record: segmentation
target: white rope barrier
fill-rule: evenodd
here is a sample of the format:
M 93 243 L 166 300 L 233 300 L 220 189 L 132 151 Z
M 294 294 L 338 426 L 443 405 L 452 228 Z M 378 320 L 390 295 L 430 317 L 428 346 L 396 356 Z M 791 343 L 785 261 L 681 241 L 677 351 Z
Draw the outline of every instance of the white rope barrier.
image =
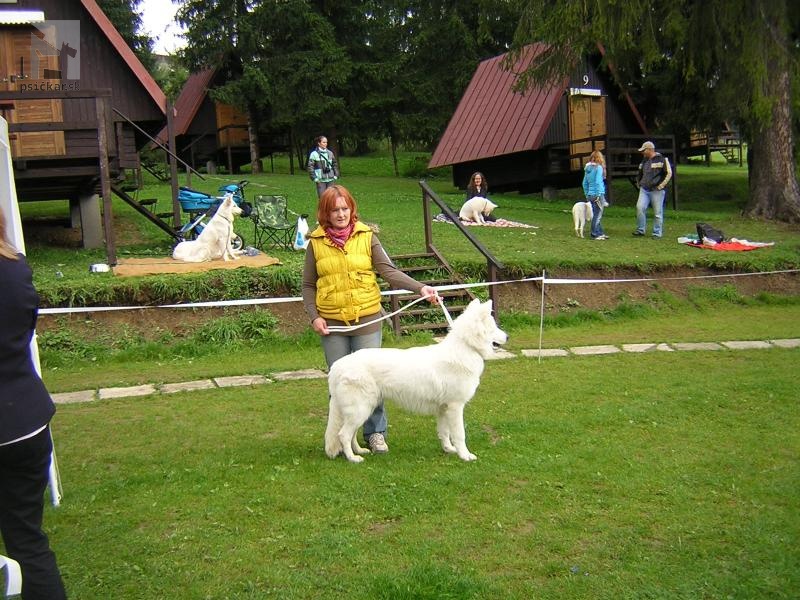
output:
M 542 276 L 492 282 L 482 282 L 434 286 L 437 292 L 490 287 L 491 286 L 532 282 L 542 282 L 542 286 L 551 285 L 609 284 L 711 279 L 800 273 L 800 268 L 759 272 L 655 278 L 588 279 L 547 278 L 543 272 Z M 276 298 L 261 298 L 153 305 L 44 308 L 39 310 L 39 315 L 55 315 L 77 313 L 159 309 L 214 308 L 300 302 L 302 297 L 278 297 Z M 381 292 L 383 296 L 414 294 L 408 290 L 390 290 Z

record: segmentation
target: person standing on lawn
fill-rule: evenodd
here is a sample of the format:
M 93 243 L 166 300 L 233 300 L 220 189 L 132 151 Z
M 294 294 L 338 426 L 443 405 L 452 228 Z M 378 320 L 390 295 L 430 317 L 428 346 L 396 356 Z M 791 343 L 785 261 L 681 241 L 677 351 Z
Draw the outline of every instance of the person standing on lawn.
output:
M 647 141 L 637 150 L 643 154 L 643 159 L 639 166 L 637 182 L 639 193 L 636 209 L 637 221 L 637 227 L 633 234 L 635 236 L 644 236 L 646 232 L 646 212 L 648 207 L 652 205 L 654 216 L 654 221 L 652 233 L 653 238 L 660 239 L 663 233 L 663 210 L 666 193 L 665 189 L 672 176 L 672 170 L 668 159 L 656 151 L 653 142 Z
M 22 574 L 22 600 L 59 600 L 67 598 L 58 567 L 47 536 L 42 529 L 45 490 L 49 480 L 52 445 L 49 423 L 55 412 L 55 405 L 33 365 L 30 347 L 38 315 L 38 295 L 33 286 L 31 269 L 25 259 L 8 241 L 5 216 L 0 210 L 0 279 L 3 283 L 3 292 L 0 296 L 0 413 L 0 531 L 8 556 L 19 563 Z
M 315 332 L 319 334 L 328 367 L 341 357 L 363 348 L 376 348 L 381 346 L 382 334 L 382 312 L 380 292 L 375 271 L 395 289 L 404 289 L 416 292 L 434 304 L 438 302 L 434 288 L 421 284 L 395 267 L 371 229 L 359 220 L 356 203 L 349 191 L 343 186 L 334 184 L 323 192 L 318 205 L 317 218 L 319 225 L 309 236 L 310 242 L 306 252 L 302 284 L 302 295 L 305 308 Z M 364 440 L 373 453 L 388 453 L 386 438 L 387 420 L 382 402 L 365 423 L 363 429 Z M 328 326 L 364 325 L 358 329 L 346 332 L 331 332 Z
M 609 238 L 604 233 L 601 221 L 603 211 L 607 204 L 605 200 L 605 178 L 606 174 L 605 161 L 601 150 L 594 150 L 589 157 L 589 161 L 585 166 L 585 171 L 583 181 L 583 188 L 585 195 L 587 201 L 592 203 L 593 212 L 590 237 L 596 240 L 605 240 Z
M 339 176 L 338 164 L 333 151 L 328 148 L 328 139 L 324 136 L 318 136 L 315 140 L 315 149 L 310 153 L 307 166 L 308 173 L 312 180 L 316 185 L 318 197 L 328 188 L 333 185 Z

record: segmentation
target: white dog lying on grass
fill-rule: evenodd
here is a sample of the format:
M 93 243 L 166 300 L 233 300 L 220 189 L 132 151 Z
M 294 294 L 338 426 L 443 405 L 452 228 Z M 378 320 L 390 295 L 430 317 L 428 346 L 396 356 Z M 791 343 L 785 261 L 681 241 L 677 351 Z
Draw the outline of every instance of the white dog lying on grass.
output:
M 572 209 L 572 213 L 574 225 L 574 229 L 577 236 L 583 238 L 584 236 L 584 228 L 587 222 L 591 224 L 593 216 L 593 207 L 591 202 L 585 201 L 587 202 L 578 202 L 573 205 Z
M 233 224 L 234 218 L 242 213 L 242 209 L 235 203 L 232 195 L 228 193 L 214 215 L 196 239 L 180 242 L 175 248 L 172 255 L 174 259 L 186 262 L 203 262 L 220 259 L 227 261 L 232 260 L 237 260 L 241 257 L 233 250 L 232 241 L 234 234 Z
M 493 344 L 505 343 L 508 335 L 498 328 L 491 313 L 491 300 L 482 304 L 476 298 L 454 322 L 451 330 L 441 343 L 407 349 L 385 348 L 367 348 L 345 356 L 333 363 L 329 375 L 330 404 L 327 429 L 325 435 L 325 452 L 332 459 L 342 452 L 350 462 L 361 462 L 370 451 L 359 446 L 355 434 L 382 400 L 387 399 L 413 412 L 436 415 L 438 436 L 445 452 L 456 453 L 462 460 L 471 461 L 478 458 L 467 449 L 463 416 L 464 405 L 475 395 L 484 367 L 484 360 L 494 354 Z

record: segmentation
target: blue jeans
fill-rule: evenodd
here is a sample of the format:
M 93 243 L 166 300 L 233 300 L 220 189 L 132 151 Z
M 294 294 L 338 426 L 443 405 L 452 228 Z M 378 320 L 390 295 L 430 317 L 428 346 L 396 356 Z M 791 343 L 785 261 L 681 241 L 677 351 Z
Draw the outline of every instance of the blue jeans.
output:
M 590 238 L 596 238 L 605 234 L 602 225 L 600 223 L 604 209 L 603 208 L 604 194 L 596 197 L 592 197 L 588 199 L 592 204 L 593 213 L 591 227 Z
M 654 222 L 652 236 L 661 238 L 663 225 L 663 207 L 666 194 L 666 190 L 652 190 L 650 191 L 640 188 L 639 194 L 636 207 L 637 221 L 637 227 L 636 232 L 643 234 L 646 232 L 646 212 L 648 207 L 652 206 L 654 214 Z
M 321 342 L 329 369 L 335 361 L 344 356 L 364 348 L 380 348 L 382 340 L 382 329 L 370 334 L 349 336 L 344 335 L 332 334 L 325 336 L 321 336 Z M 363 433 L 365 440 L 374 433 L 386 434 L 387 424 L 383 401 L 381 402 L 364 424 Z

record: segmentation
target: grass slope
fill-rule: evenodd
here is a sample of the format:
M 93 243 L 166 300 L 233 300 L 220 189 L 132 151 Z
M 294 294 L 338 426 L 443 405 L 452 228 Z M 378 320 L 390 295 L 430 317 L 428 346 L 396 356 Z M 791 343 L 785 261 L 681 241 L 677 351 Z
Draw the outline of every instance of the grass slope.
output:
M 324 457 L 321 439 L 326 416 L 325 381 L 287 382 L 264 386 L 62 406 L 53 425 L 66 496 L 60 509 L 48 509 L 45 520 L 71 595 L 84 600 L 114 598 L 330 598 L 360 595 L 389 598 L 791 598 L 800 585 L 800 469 L 800 426 L 794 373 L 800 351 L 776 349 L 750 352 L 665 353 L 535 361 L 521 358 L 489 364 L 478 394 L 466 411 L 470 446 L 480 459 L 471 465 L 440 452 L 432 420 L 390 409 L 390 453 L 357 466 Z

